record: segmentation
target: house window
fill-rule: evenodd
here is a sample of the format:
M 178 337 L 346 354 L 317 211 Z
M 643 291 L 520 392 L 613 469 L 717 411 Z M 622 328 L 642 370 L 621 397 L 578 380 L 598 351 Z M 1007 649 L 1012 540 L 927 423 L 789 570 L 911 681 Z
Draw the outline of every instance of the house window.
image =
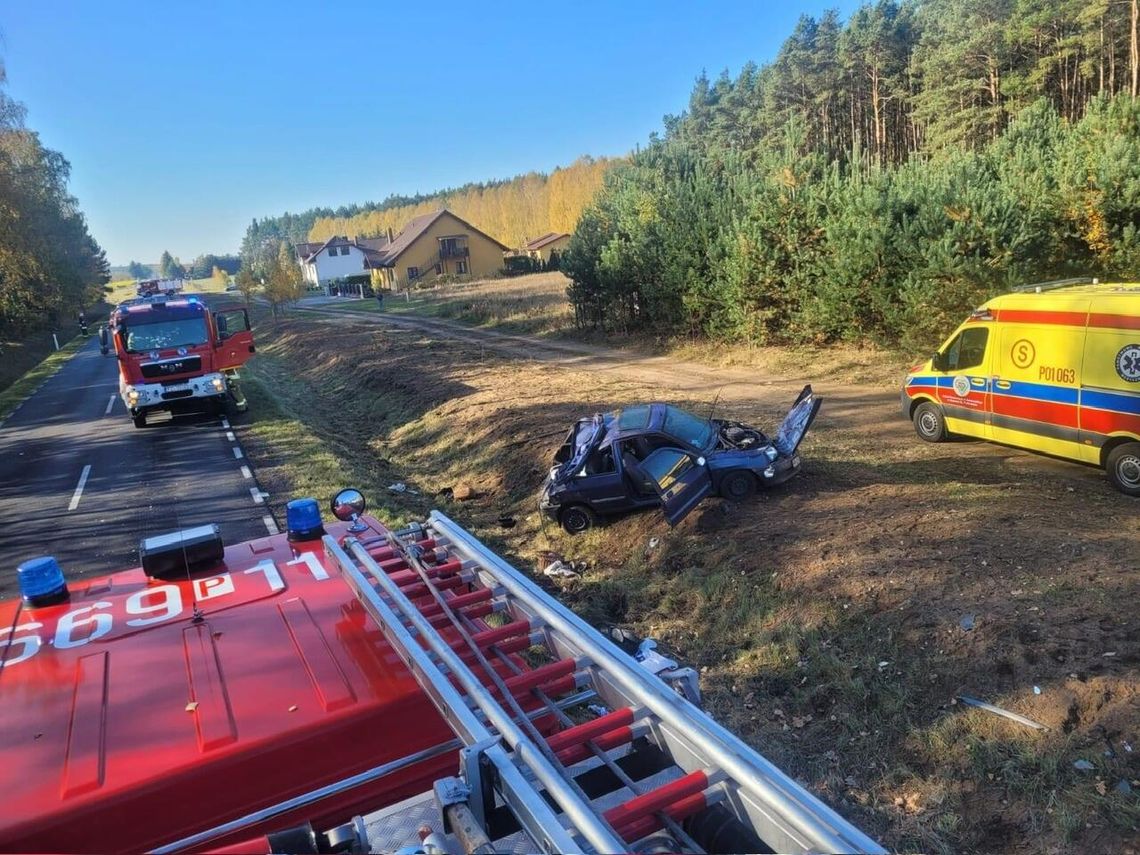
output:
M 407 277 L 409 281 L 411 281 L 419 278 L 420 272 L 418 267 L 407 267 Z
M 347 246 L 342 246 L 340 249 L 340 254 L 343 255 L 348 255 L 349 253 L 349 247 Z
M 465 261 L 460 260 L 456 262 L 456 272 L 459 276 L 467 273 L 467 265 Z
M 334 257 L 337 255 L 337 251 L 336 247 L 330 247 L 328 250 L 328 254 L 330 257 Z

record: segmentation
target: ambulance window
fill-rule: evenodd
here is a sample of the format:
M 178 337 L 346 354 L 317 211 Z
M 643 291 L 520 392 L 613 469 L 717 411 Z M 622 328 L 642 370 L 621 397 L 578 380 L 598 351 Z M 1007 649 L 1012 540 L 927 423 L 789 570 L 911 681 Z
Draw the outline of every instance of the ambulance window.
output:
M 978 327 L 965 330 L 954 341 L 947 352 L 947 371 L 962 371 L 979 366 L 984 362 L 989 330 L 983 327 Z

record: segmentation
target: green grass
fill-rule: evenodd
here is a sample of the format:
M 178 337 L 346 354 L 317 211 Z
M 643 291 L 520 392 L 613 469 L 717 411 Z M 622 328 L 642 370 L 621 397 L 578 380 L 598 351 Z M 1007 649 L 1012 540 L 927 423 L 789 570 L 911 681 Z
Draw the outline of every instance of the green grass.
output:
M 86 337 L 78 336 L 63 345 L 59 351 L 53 352 L 37 365 L 17 379 L 0 392 L 0 423 L 8 418 L 16 406 L 42 383 L 54 374 L 90 340 Z

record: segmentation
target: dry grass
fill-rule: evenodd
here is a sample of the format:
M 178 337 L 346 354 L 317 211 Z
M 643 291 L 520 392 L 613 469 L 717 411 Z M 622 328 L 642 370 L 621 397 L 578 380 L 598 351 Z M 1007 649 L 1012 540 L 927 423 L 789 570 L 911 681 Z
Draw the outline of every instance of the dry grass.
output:
M 388 302 L 386 310 L 401 313 L 410 313 L 450 319 L 477 326 L 492 326 L 517 332 L 544 333 L 563 331 L 572 325 L 573 314 L 565 295 L 569 280 L 561 273 L 553 272 L 506 278 L 481 280 L 433 286 L 413 291 L 409 302 L 393 296 Z
M 693 404 L 678 387 L 614 371 L 592 372 L 588 359 L 568 367 L 485 355 L 478 346 L 401 331 L 303 321 L 260 330 L 251 430 L 263 440 L 246 447 L 260 470 L 273 473 L 273 503 L 304 492 L 327 493 L 349 480 L 361 485 L 387 518 L 402 523 L 438 505 L 520 566 L 535 569 L 548 549 L 589 565 L 580 579 L 560 584 L 561 598 L 596 624 L 619 624 L 656 637 L 701 673 L 708 707 L 713 714 L 870 833 L 894 848 L 911 851 L 1124 851 L 1139 822 L 1136 798 L 1113 789 L 1139 777 L 1140 715 L 1140 624 L 1133 608 L 1140 590 L 1135 554 L 1140 528 L 1133 503 L 1113 493 L 1096 472 L 978 443 L 921 444 L 897 415 L 897 360 L 869 351 L 757 351 L 746 364 L 765 373 L 823 371 L 824 411 L 804 446 L 805 472 L 795 482 L 744 506 L 712 501 L 673 531 L 655 514 L 638 514 L 572 539 L 538 517 L 534 496 L 556 445 L 573 417 L 649 398 Z M 786 405 L 787 389 L 757 387 L 755 395 L 721 400 L 722 414 L 771 426 Z M 958 693 L 974 694 L 1047 724 L 1051 731 L 1040 734 L 952 702 Z M 482 491 L 482 498 L 461 504 L 434 494 L 463 481 Z M 496 525 L 501 513 L 519 520 L 510 531 Z M 416 494 L 390 493 L 394 482 L 406 482 Z M 1091 773 L 1073 769 L 1077 758 L 1094 762 Z M 958 623 L 966 612 L 977 617 L 968 633 Z

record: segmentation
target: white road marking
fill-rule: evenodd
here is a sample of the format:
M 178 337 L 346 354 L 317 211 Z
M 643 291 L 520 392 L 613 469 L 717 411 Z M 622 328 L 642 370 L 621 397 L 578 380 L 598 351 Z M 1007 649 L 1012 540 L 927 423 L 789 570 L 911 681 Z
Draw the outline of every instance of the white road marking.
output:
M 221 424 L 223 428 L 228 430 L 231 426 L 227 418 L 221 418 Z
M 240 470 L 243 478 L 248 479 L 252 478 L 252 473 L 248 466 L 243 465 Z
M 270 535 L 275 535 L 279 533 L 279 530 L 273 518 L 269 515 L 265 515 L 262 519 L 267 530 Z
M 115 401 L 117 397 L 115 394 L 111 394 L 104 415 L 110 414 L 114 405 Z
M 248 488 L 255 504 L 263 504 L 265 496 L 259 488 L 255 487 Z
M 68 507 L 68 511 L 72 511 L 76 509 L 79 503 L 83 491 L 92 467 L 91 465 L 86 465 L 83 469 L 76 488 Z
M 236 441 L 234 433 L 231 431 L 226 431 L 226 439 L 232 442 Z
M 238 447 L 234 446 L 232 450 L 236 459 L 241 459 L 243 456 L 242 450 Z

